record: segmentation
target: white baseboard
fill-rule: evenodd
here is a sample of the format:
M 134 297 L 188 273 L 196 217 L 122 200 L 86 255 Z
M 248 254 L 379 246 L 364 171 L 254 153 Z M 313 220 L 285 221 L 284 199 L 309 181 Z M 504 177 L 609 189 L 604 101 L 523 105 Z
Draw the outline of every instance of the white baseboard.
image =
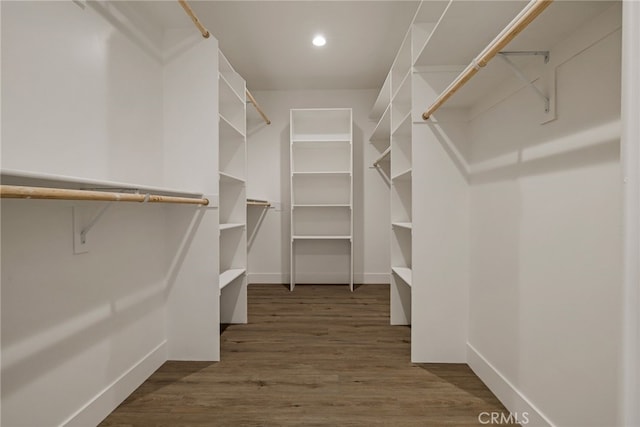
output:
M 390 284 L 391 277 L 391 273 L 355 273 L 354 276 L 354 282 L 357 284 Z
M 167 342 L 165 340 L 152 350 L 137 363 L 131 367 L 64 422 L 60 425 L 67 427 L 83 427 L 93 425 L 97 425 L 107 416 L 167 360 Z
M 524 427 L 555 427 L 555 425 L 520 391 L 479 352 L 469 343 L 467 343 L 467 360 L 468 364 L 475 373 L 498 398 L 510 413 L 515 414 L 519 417 L 526 413 L 527 423 L 520 423 Z
M 273 273 L 248 273 L 248 283 L 281 284 L 285 284 L 289 283 L 289 274 Z M 390 274 L 386 273 L 356 273 L 354 276 L 354 283 L 359 284 L 390 284 Z M 340 274 L 311 274 L 304 277 L 299 277 L 299 282 L 318 283 L 344 283 L 344 276 Z
M 247 278 L 249 284 L 255 283 L 266 284 L 285 284 L 289 283 L 289 274 L 275 273 L 248 273 Z

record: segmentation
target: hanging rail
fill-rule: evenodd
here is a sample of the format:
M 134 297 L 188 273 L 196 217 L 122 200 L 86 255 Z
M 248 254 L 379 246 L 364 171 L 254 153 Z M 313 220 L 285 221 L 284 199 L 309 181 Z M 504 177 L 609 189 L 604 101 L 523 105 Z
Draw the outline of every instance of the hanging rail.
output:
M 177 0 L 183 8 L 187 14 L 192 20 L 195 25 L 201 33 L 203 37 L 208 38 L 210 35 L 209 31 L 204 27 L 189 5 L 186 0 Z M 250 101 L 256 109 L 268 126 L 271 122 L 250 92 L 246 89 L 246 94 Z
M 374 167 L 378 167 L 379 166 L 381 161 L 388 156 L 391 152 L 391 147 L 388 147 L 373 164 Z
M 194 12 L 189 5 L 186 0 L 178 0 L 178 1 L 187 14 L 201 33 L 204 38 L 209 38 L 210 34 L 208 30 L 204 27 L 197 17 Z
M 249 100 L 253 105 L 266 123 L 268 125 L 272 124 L 271 123 L 270 119 L 268 118 L 264 112 L 255 99 L 249 91 L 250 90 L 246 90 L 246 94 Z
M 527 6 L 525 11 L 520 14 L 465 68 L 462 72 L 444 91 L 423 114 L 422 117 L 425 121 L 454 94 L 458 90 L 463 86 L 483 67 L 493 58 L 511 41 L 535 19 L 554 1 L 552 0 L 532 0 Z
M 38 199 L 77 200 L 131 202 L 164 203 L 205 205 L 209 205 L 209 200 L 205 198 L 195 198 L 168 196 L 149 194 L 139 194 L 108 192 L 85 190 L 64 189 L 44 187 L 35 187 L 4 185 L 0 185 L 0 198 Z

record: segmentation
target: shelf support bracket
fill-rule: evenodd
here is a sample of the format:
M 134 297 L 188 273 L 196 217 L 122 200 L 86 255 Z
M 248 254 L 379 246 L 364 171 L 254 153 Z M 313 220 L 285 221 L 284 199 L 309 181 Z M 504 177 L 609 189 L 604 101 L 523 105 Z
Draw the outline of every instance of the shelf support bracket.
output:
M 113 202 L 108 202 L 93 218 L 80 232 L 80 240 L 82 245 L 86 244 L 86 237 L 91 228 L 95 225 L 108 209 L 112 206 Z
M 549 62 L 549 51 L 502 51 L 504 52 L 499 52 L 497 56 L 503 60 L 520 80 L 527 84 L 527 86 L 533 90 L 535 94 L 543 100 L 545 113 L 550 112 L 550 102 L 548 97 L 530 81 L 512 61 L 508 59 L 508 56 L 531 56 L 529 55 L 543 56 L 545 64 Z

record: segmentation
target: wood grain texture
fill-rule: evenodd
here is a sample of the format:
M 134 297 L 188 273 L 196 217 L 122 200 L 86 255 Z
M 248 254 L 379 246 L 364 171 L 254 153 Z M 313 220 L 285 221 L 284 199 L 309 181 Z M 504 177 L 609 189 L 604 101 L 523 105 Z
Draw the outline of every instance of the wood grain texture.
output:
M 99 425 L 104 427 L 123 426 L 467 426 L 481 425 L 477 416 L 482 412 L 507 411 L 465 364 L 410 364 L 410 327 L 389 325 L 389 285 L 362 285 L 351 294 L 348 287 L 336 285 L 297 285 L 293 293 L 281 285 L 249 285 L 249 324 L 225 326 L 221 338 L 221 362 L 167 362 Z

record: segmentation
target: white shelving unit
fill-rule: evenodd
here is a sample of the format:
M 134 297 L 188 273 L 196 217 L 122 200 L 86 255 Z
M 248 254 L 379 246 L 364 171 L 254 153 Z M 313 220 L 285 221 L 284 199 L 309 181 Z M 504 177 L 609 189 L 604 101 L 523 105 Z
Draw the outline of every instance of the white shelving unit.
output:
M 466 356 L 466 302 L 468 298 L 465 243 L 459 234 L 467 225 L 461 212 L 468 208 L 464 155 L 468 145 L 470 116 L 491 106 L 505 88 L 517 88 L 513 71 L 498 60 L 489 63 L 425 123 L 421 115 L 476 57 L 527 5 L 527 0 L 504 2 L 444 1 L 434 0 L 421 2 L 370 115 L 377 124 L 370 140 L 383 157 L 376 159 L 376 166 L 390 176 L 391 224 L 391 324 L 412 324 L 412 362 L 464 361 Z M 554 2 L 550 8 L 507 46 L 510 51 L 547 51 L 588 18 L 606 6 L 576 2 Z M 549 73 L 546 89 L 551 100 L 550 111 L 545 114 L 541 103 L 540 119 L 542 124 L 554 118 L 555 77 Z M 519 69 L 528 70 L 540 66 L 540 56 L 519 56 L 512 59 Z M 460 23 L 469 16 L 483 16 L 481 22 L 462 30 Z
M 220 319 L 221 323 L 247 323 L 247 255 L 246 204 L 247 149 L 246 142 L 246 91 L 244 79 L 235 71 L 223 54 L 219 51 L 219 216 L 219 257 Z
M 353 291 L 352 202 L 352 166 L 353 160 L 352 127 L 352 111 L 346 108 L 330 109 L 294 109 L 290 110 L 291 222 L 291 255 L 290 290 L 294 289 L 296 282 L 319 283 L 348 283 Z

